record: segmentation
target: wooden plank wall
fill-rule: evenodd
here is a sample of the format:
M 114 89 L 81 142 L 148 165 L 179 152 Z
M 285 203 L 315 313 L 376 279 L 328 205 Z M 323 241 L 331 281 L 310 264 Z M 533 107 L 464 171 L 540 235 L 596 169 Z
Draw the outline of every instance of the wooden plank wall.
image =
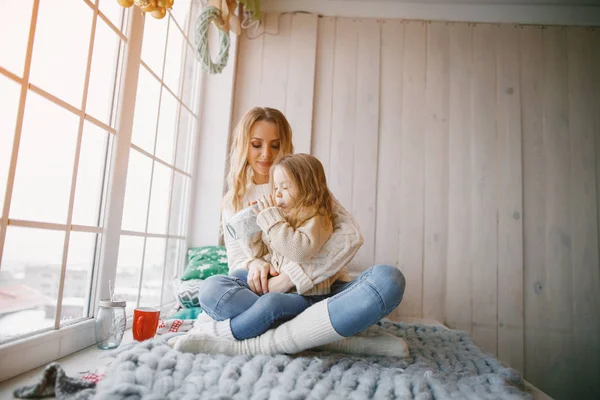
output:
M 404 300 L 391 317 L 424 317 L 442 320 L 451 327 L 467 331 L 481 347 L 523 373 L 531 382 L 555 398 L 600 398 L 600 269 L 599 265 L 600 181 L 600 29 L 337 18 L 300 14 L 267 14 L 260 29 L 240 38 L 233 117 L 235 123 L 253 105 L 267 105 L 281 109 L 291 121 L 297 152 L 311 152 L 323 161 L 333 193 L 358 220 L 366 242 L 349 267 L 356 273 L 380 262 L 400 267 L 408 280 Z

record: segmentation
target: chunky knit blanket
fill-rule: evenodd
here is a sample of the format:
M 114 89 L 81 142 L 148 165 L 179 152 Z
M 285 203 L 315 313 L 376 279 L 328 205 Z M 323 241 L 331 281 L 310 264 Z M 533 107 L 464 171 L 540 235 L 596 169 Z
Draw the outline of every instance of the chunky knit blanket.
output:
M 183 400 L 200 399 L 446 399 L 513 399 L 532 398 L 525 391 L 522 378 L 517 372 L 504 366 L 494 357 L 481 351 L 464 332 L 450 330 L 442 327 L 398 323 L 382 320 L 379 324 L 384 330 L 407 340 L 411 357 L 404 359 L 393 357 L 363 357 L 323 353 L 305 353 L 293 356 L 229 356 L 184 353 L 176 352 L 165 344 L 168 336 L 121 348 L 103 380 L 97 385 L 94 399 L 179 399 Z

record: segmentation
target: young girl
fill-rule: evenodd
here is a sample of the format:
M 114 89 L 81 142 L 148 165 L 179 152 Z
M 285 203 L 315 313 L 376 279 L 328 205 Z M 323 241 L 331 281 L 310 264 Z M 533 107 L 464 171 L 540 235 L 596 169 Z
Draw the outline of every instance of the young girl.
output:
M 310 267 L 309 261 L 316 257 L 333 232 L 332 197 L 327 185 L 325 173 L 322 165 L 318 159 L 308 154 L 297 154 L 284 157 L 272 169 L 273 194 L 258 200 L 257 222 L 263 232 L 250 240 L 249 247 L 246 251 L 250 258 L 261 257 L 272 265 L 277 275 L 284 268 L 289 275 L 303 274 L 318 275 L 327 271 L 328 265 L 320 266 L 322 271 L 315 271 L 315 266 Z M 332 283 L 339 279 L 347 279 L 347 272 L 344 268 L 323 282 L 310 288 L 300 286 L 300 291 L 305 295 L 327 294 Z M 297 264 L 308 265 L 312 270 L 300 269 Z M 293 261 L 291 265 L 285 261 Z
M 273 193 L 258 200 L 257 223 L 262 230 L 244 243 L 243 247 L 249 260 L 260 258 L 270 264 L 270 275 L 278 275 L 282 272 L 294 277 L 296 281 L 307 280 L 307 284 L 298 286 L 294 293 L 267 293 L 260 297 L 253 306 L 230 321 L 232 336 L 239 340 L 259 335 L 268 330 L 275 321 L 288 319 L 299 314 L 311 305 L 323 299 L 323 295 L 329 294 L 331 285 L 338 280 L 349 281 L 347 271 L 345 267 L 332 276 L 316 285 L 308 285 L 309 277 L 324 275 L 329 266 L 323 264 L 320 271 L 309 263 L 317 256 L 333 232 L 332 215 L 332 197 L 327 186 L 325 173 L 322 165 L 318 159 L 307 154 L 285 156 L 272 167 Z M 260 275 L 247 274 L 246 282 L 254 282 L 255 287 L 259 286 Z M 306 265 L 310 270 L 303 269 L 299 265 Z

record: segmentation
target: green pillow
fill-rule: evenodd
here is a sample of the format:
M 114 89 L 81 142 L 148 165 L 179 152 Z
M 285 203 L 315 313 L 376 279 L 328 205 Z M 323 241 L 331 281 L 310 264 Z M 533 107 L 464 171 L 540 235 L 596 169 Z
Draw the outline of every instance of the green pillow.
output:
M 205 247 L 190 248 L 188 251 L 188 264 L 183 274 L 180 279 L 184 281 L 194 279 L 205 279 L 213 275 L 222 274 L 228 274 L 228 269 L 227 256 L 225 247 L 219 246 L 203 246 Z

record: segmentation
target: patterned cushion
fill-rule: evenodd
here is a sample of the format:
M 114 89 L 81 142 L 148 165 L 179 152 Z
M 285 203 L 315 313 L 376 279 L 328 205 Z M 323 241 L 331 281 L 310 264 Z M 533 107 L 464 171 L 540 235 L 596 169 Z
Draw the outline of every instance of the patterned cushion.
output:
M 178 298 L 181 305 L 185 308 L 199 307 L 199 294 L 204 280 L 195 279 L 182 282 L 181 283 L 178 290 Z
M 188 264 L 181 278 L 182 282 L 193 279 L 205 279 L 212 275 L 223 274 L 227 274 L 228 272 L 227 256 L 225 247 L 219 246 L 203 246 L 205 247 L 191 248 L 188 251 Z

